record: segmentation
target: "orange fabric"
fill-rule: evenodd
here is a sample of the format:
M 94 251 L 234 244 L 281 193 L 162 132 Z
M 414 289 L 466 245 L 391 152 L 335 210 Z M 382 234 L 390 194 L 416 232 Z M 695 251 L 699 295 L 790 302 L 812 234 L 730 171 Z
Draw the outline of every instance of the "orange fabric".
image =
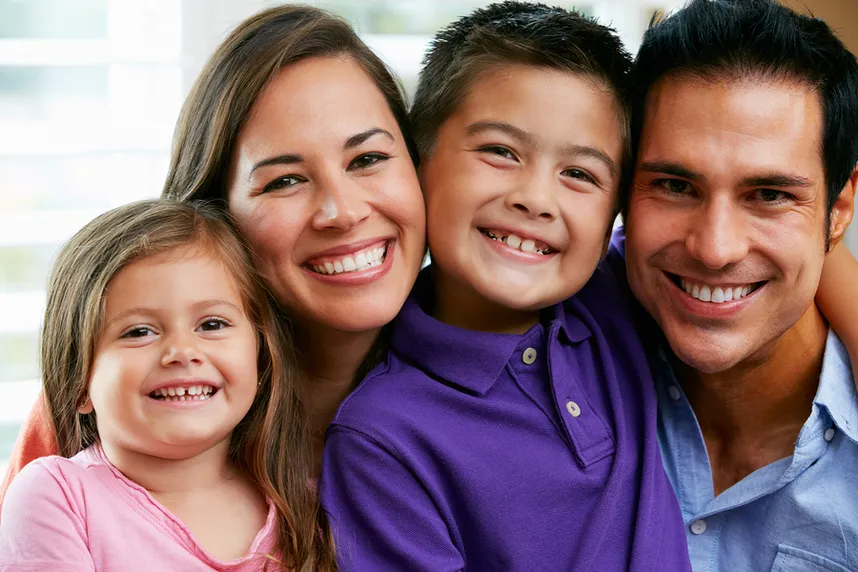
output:
M 41 394 L 40 395 L 21 429 L 15 444 L 6 474 L 0 487 L 0 505 L 1 505 L 7 489 L 15 475 L 26 465 L 31 461 L 41 457 L 58 454 L 58 447 L 51 422 Z

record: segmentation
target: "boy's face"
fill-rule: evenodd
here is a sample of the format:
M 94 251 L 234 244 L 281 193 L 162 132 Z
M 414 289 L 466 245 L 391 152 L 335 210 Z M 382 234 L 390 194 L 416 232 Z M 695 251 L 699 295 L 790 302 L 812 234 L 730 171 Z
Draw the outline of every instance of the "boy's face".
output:
M 479 75 L 455 112 L 440 126 L 433 155 L 423 158 L 420 176 L 427 203 L 428 237 L 433 264 L 441 283 L 453 284 L 495 305 L 521 311 L 532 311 L 547 307 L 576 293 L 589 279 L 603 253 L 615 212 L 623 144 L 619 114 L 613 96 L 595 80 L 566 72 L 519 65 L 499 67 Z M 457 295 L 463 306 L 475 296 Z

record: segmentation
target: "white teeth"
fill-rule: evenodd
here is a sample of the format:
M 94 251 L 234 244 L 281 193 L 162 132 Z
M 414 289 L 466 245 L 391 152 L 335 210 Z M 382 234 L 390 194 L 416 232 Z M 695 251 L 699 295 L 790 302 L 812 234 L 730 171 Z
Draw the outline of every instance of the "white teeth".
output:
M 176 389 L 171 387 L 167 389 L 169 396 L 175 396 L 176 394 Z
M 365 250 L 352 255 L 343 257 L 339 259 L 325 262 L 317 265 L 311 265 L 311 268 L 317 273 L 329 275 L 364 270 L 379 265 L 384 261 L 387 247 L 382 245 L 381 247 Z
M 529 239 L 522 241 L 520 248 L 523 252 L 531 253 L 535 251 L 535 241 Z
M 516 249 L 520 247 L 522 243 L 521 239 L 515 235 L 509 235 L 506 240 L 506 244 L 512 248 L 516 248 Z
M 710 286 L 703 284 L 696 284 L 683 278 L 680 281 L 682 289 L 692 297 L 699 300 L 718 304 L 740 299 L 748 295 L 752 289 L 751 285 L 732 287 Z
M 197 385 L 186 387 L 171 387 L 161 388 L 152 392 L 152 395 L 163 398 L 160 400 L 173 402 L 178 401 L 198 400 L 200 401 L 210 399 L 215 389 L 209 385 Z

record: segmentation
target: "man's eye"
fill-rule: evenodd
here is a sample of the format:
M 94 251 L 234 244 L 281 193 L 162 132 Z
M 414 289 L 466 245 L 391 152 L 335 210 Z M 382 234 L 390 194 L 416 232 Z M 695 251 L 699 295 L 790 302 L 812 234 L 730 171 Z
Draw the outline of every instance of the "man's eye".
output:
M 653 182 L 653 186 L 659 187 L 672 194 L 684 194 L 689 192 L 692 186 L 686 181 L 675 179 L 660 179 Z
M 142 338 L 150 335 L 154 335 L 154 333 L 149 327 L 143 326 L 135 326 L 125 331 L 120 337 L 126 339 Z
M 760 189 L 754 192 L 754 198 L 766 203 L 777 203 L 790 197 L 791 195 L 783 191 L 768 189 Z
M 514 160 L 516 159 L 515 155 L 510 150 L 505 147 L 501 146 L 486 146 L 480 148 L 479 151 L 492 154 L 497 155 L 504 158 Z
M 200 324 L 199 329 L 203 331 L 215 331 L 225 329 L 231 325 L 225 320 L 221 318 L 216 318 L 208 318 Z
M 370 167 L 378 163 L 388 160 L 390 157 L 381 153 L 374 152 L 361 155 L 352 160 L 348 168 L 349 170 L 358 169 L 362 169 Z
M 267 184 L 263 189 L 263 193 L 286 189 L 305 181 L 303 178 L 292 175 L 286 175 L 288 176 L 283 176 L 276 179 Z

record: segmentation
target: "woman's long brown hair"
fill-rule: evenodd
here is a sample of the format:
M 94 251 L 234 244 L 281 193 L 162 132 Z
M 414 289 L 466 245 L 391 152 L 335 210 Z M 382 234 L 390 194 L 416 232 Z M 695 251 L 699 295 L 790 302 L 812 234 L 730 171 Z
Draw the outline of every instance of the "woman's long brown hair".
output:
M 183 105 L 174 135 L 170 166 L 162 196 L 184 200 L 203 200 L 216 202 L 220 208 L 226 208 L 228 171 L 239 133 L 246 121 L 254 103 L 267 85 L 283 68 L 310 58 L 337 57 L 350 58 L 364 70 L 384 96 L 403 134 L 412 160 L 416 164 L 418 156 L 412 140 L 403 90 L 393 74 L 373 51 L 361 40 L 347 22 L 319 8 L 297 5 L 283 5 L 260 12 L 241 23 L 216 50 L 201 72 Z
M 259 390 L 248 413 L 233 432 L 229 452 L 231 462 L 246 473 L 276 507 L 278 539 L 275 554 L 265 555 L 267 570 L 336 571 L 333 542 L 318 500 L 310 485 L 312 462 L 307 426 L 290 338 L 274 301 L 254 271 L 249 251 L 223 212 L 209 205 L 184 203 L 170 200 L 149 200 L 122 206 L 97 217 L 76 234 L 59 252 L 49 279 L 47 304 L 41 333 L 40 356 L 45 401 L 56 432 L 60 454 L 68 458 L 98 441 L 95 413 L 84 415 L 77 411 L 87 398 L 88 381 L 103 320 L 106 289 L 111 279 L 126 265 L 139 259 L 189 246 L 221 263 L 237 282 L 247 316 L 257 327 Z

